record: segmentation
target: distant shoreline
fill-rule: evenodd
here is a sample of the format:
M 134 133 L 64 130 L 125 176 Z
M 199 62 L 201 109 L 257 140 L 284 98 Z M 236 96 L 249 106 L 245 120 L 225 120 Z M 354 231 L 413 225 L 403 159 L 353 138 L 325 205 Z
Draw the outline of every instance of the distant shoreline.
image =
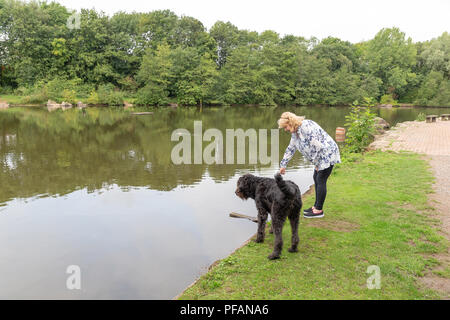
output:
M 292 107 L 348 107 L 351 105 L 325 105 L 321 104 L 301 105 L 274 105 L 248 104 L 232 104 L 228 105 L 214 104 L 209 105 L 203 105 L 203 107 L 269 107 L 279 107 L 283 106 Z M 418 105 L 406 103 L 399 103 L 401 104 L 392 105 L 378 104 L 373 107 L 380 108 L 390 109 L 407 108 L 450 108 L 450 106 L 428 106 Z M 45 103 L 14 103 L 9 99 L 2 99 L 0 95 L 0 100 L 9 104 L 9 107 L 45 107 L 48 105 Z M 87 104 L 87 107 L 123 107 L 127 105 L 91 104 Z M 164 107 L 177 108 L 172 105 L 161 105 L 157 106 L 147 105 L 131 105 L 131 107 L 139 107 L 143 108 L 154 107 Z M 198 105 L 186 106 L 182 105 L 176 107 L 201 107 Z M 75 103 L 74 107 L 77 105 Z

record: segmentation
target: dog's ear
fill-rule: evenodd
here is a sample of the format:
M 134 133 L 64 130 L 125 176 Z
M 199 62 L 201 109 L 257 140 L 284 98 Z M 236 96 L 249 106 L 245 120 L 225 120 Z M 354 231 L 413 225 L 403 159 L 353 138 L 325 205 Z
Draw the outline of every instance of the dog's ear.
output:
M 254 186 L 253 181 L 254 176 L 250 174 L 247 174 L 241 177 L 241 179 L 242 179 L 239 185 L 239 187 L 245 195 L 247 197 L 251 196 L 252 195 L 254 191 L 253 190 Z
M 242 187 L 244 188 L 248 188 L 248 187 L 250 183 L 251 178 L 250 176 L 252 175 L 248 174 L 243 175 L 240 179 L 242 179 L 241 182 Z

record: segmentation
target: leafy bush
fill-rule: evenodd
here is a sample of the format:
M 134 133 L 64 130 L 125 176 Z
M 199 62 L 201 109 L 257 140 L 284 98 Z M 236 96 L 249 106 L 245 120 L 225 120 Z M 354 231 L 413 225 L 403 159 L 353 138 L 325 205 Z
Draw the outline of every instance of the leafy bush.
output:
M 122 92 L 115 89 L 114 85 L 110 84 L 105 84 L 107 85 L 101 85 L 99 86 L 97 91 L 98 99 L 98 103 L 103 104 L 105 104 L 113 106 L 123 105 L 124 100 L 124 96 Z
M 37 91 L 29 95 L 24 96 L 21 102 L 21 103 L 26 104 L 34 104 L 43 103 L 47 101 L 48 99 L 48 97 L 44 89 L 40 91 Z
M 118 81 L 119 84 L 122 90 L 135 93 L 138 87 L 138 83 L 130 76 L 126 76 Z
M 426 116 L 425 114 L 421 112 L 422 113 L 419 113 L 416 119 L 418 121 L 424 121 L 426 120 Z
M 14 92 L 14 94 L 18 95 L 23 97 L 21 101 L 21 103 L 27 104 L 42 103 L 48 100 L 48 92 L 46 86 L 45 86 L 43 81 L 37 81 L 33 86 L 29 86 L 25 87 L 24 86 L 17 88 Z
M 77 101 L 76 93 L 74 90 L 64 89 L 62 93 L 62 100 L 66 102 L 72 103 L 76 103 Z
M 388 104 L 395 105 L 399 103 L 394 99 L 392 95 L 388 94 L 384 95 L 383 95 L 380 100 L 380 104 Z
M 44 86 L 47 90 L 48 98 L 57 102 L 61 102 L 64 101 L 73 103 L 77 101 L 76 100 L 77 93 L 82 85 L 82 79 L 76 78 L 70 80 L 59 78 L 54 78 L 46 83 Z
M 138 90 L 135 102 L 138 105 L 164 105 L 168 103 L 168 98 L 167 100 L 168 93 L 159 86 L 155 86 L 147 85 L 146 86 Z
M 87 103 L 90 104 L 99 104 L 99 98 L 98 93 L 94 90 L 92 90 L 88 98 L 87 99 Z
M 356 105 L 352 105 L 349 115 L 345 116 L 347 122 L 344 124 L 348 127 L 346 136 L 345 145 L 345 151 L 352 153 L 359 153 L 365 150 L 371 141 L 374 133 L 375 128 L 374 127 L 376 114 L 371 112 L 371 107 L 361 107 Z
M 0 94 L 4 94 L 4 95 L 8 94 L 12 94 L 14 91 L 12 87 L 10 86 L 0 86 Z

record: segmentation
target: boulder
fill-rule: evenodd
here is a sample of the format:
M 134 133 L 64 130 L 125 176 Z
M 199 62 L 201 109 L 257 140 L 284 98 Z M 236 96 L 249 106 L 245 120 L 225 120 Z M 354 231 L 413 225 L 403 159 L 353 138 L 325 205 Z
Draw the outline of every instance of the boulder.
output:
M 381 134 L 385 132 L 385 130 L 386 130 L 390 129 L 390 125 L 387 121 L 380 117 L 377 117 L 376 116 L 374 125 L 376 130 L 378 134 Z
M 56 101 L 48 100 L 47 104 L 47 108 L 49 112 L 53 111 L 57 109 L 61 108 L 61 105 L 55 102 Z
M 5 109 L 9 108 L 9 104 L 6 102 L 0 102 L 0 109 Z
M 384 119 L 380 117 L 376 117 L 375 120 L 375 124 L 381 126 L 382 126 L 383 129 L 388 129 L 390 128 L 390 124 Z
M 61 104 L 62 109 L 65 110 L 72 108 L 72 104 L 67 102 L 63 101 Z
M 77 107 L 80 109 L 85 108 L 88 106 L 80 101 L 77 102 Z
M 60 105 L 55 102 L 56 101 L 49 100 L 48 99 L 47 106 L 51 106 Z
M 64 101 L 61 103 L 62 108 L 63 107 L 69 108 L 72 107 L 72 104 Z
M 133 104 L 129 103 L 125 101 L 124 102 L 124 108 L 128 108 L 133 107 Z

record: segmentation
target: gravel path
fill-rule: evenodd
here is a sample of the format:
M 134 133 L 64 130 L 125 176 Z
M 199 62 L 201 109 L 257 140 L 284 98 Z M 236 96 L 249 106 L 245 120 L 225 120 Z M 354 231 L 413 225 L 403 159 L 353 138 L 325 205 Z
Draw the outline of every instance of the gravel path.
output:
M 425 155 L 431 166 L 436 180 L 433 187 L 435 193 L 429 196 L 431 206 L 435 208 L 442 223 L 441 233 L 450 240 L 450 121 L 441 121 L 439 120 L 435 123 L 419 122 L 415 121 L 400 123 L 384 134 L 376 138 L 369 148 L 387 150 L 399 151 L 404 150 L 411 151 Z M 434 272 L 430 272 L 420 280 L 427 287 L 440 291 L 448 299 L 450 299 L 450 279 L 437 276 Z M 450 252 L 435 256 L 441 263 L 437 270 L 443 270 L 450 267 Z

